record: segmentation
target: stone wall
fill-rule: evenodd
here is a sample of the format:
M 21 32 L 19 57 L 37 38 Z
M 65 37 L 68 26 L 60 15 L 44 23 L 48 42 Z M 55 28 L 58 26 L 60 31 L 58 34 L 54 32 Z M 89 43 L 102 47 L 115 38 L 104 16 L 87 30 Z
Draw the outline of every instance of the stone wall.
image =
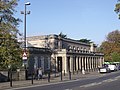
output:
M 8 81 L 8 71 L 0 71 L 0 82 L 3 82 Z
M 14 71 L 12 71 L 12 80 L 25 80 L 25 71 L 23 70 L 18 71 L 20 72 Z M 6 69 L 6 71 L 0 71 L 0 82 L 2 82 L 9 81 L 10 73 L 10 71 L 9 73 Z

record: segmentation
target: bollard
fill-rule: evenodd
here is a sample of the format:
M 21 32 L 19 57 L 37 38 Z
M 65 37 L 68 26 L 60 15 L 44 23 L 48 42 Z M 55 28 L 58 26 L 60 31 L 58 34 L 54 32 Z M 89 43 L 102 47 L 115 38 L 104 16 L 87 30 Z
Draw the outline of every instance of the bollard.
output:
M 64 71 L 64 77 L 65 75 L 65 69 Z
M 75 74 L 73 69 L 73 76 Z
M 56 64 L 55 66 L 55 78 L 56 76 Z
M 77 69 L 77 73 L 78 75 L 78 71 Z
M 31 84 L 33 84 L 33 72 L 32 75 Z
M 28 78 L 27 73 L 28 75 L 26 65 L 25 66 L 25 79 L 28 80 Z
M 61 82 L 62 80 L 62 70 L 61 72 Z
M 85 74 L 85 70 L 83 68 L 82 70 L 82 74 Z
M 48 71 L 48 82 L 50 82 L 50 71 Z
M 12 71 L 10 71 L 10 87 L 12 87 Z
M 56 78 L 56 69 L 55 71 L 55 75 L 54 75 Z
M 69 80 L 71 80 L 71 72 L 69 70 Z

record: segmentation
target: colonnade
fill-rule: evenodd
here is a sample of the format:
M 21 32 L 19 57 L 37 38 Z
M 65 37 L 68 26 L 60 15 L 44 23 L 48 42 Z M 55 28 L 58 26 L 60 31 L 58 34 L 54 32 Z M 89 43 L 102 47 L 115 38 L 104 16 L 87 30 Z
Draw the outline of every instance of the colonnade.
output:
M 88 71 L 97 69 L 99 66 L 102 66 L 102 64 L 104 61 L 103 57 L 95 56 L 72 56 L 74 57 L 69 56 L 68 58 L 67 56 L 67 63 L 66 72 L 70 70 L 70 71 L 74 73 L 76 71 L 82 71 L 83 70 Z
M 103 56 L 90 56 L 86 55 L 76 56 L 70 55 L 68 56 L 64 57 L 66 56 L 61 56 L 61 59 L 62 63 L 58 63 L 61 64 L 62 65 L 58 65 L 58 64 L 57 62 L 57 66 L 60 66 L 62 67 L 62 71 L 65 71 L 66 73 L 70 71 L 74 73 L 74 72 L 78 72 L 78 71 L 82 72 L 82 70 L 90 72 L 88 71 L 91 71 L 96 70 L 99 66 L 103 66 L 102 65 L 104 61 L 104 60 Z M 58 62 L 58 59 L 57 60 Z

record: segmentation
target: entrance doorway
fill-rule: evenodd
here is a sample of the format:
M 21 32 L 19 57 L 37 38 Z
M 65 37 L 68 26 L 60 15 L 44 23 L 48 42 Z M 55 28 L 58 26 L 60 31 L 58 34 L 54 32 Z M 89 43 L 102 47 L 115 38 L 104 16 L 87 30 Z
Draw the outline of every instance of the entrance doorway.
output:
M 67 71 L 70 71 L 70 57 L 67 57 Z
M 58 72 L 61 72 L 62 70 L 62 57 L 57 57 L 57 68 Z

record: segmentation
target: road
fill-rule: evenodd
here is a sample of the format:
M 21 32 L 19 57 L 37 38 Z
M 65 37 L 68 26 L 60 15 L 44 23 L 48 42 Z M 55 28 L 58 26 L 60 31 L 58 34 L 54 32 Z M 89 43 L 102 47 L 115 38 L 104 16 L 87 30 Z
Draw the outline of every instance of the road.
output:
M 23 88 L 17 88 L 20 90 L 50 90 L 48 89 L 53 90 L 120 90 L 120 78 L 119 74 L 120 76 L 120 71 L 115 72 L 109 73 L 108 73 L 99 77 L 94 77 L 81 80 L 77 80 L 62 82 L 57 83 L 53 84 L 54 83 L 50 84 L 41 86 L 38 86 L 40 85 L 34 86 Z
M 117 77 L 105 80 L 104 80 L 101 82 L 96 82 L 84 85 L 70 89 L 73 90 L 120 90 L 120 76 L 117 76 Z

